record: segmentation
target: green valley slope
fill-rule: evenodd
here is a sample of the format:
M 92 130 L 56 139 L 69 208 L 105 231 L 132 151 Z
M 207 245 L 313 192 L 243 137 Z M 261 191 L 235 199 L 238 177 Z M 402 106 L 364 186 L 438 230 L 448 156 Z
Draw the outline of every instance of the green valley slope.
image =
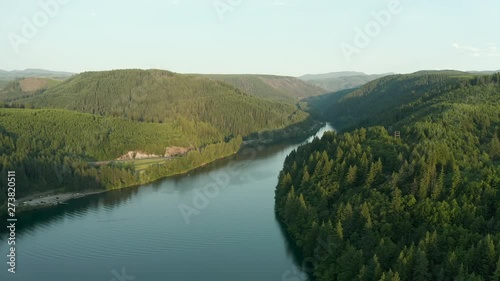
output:
M 2 89 L 11 82 L 17 80 L 28 78 L 44 78 L 52 80 L 63 80 L 73 75 L 73 73 L 57 71 L 52 71 L 40 69 L 30 69 L 9 71 L 1 70 L 0 68 L 0 90 Z
M 20 99 L 23 99 L 37 95 L 42 93 L 49 88 L 55 86 L 63 81 L 50 78 L 38 78 L 32 77 L 30 78 L 22 78 L 7 82 L 3 87 L 0 87 L 0 102 L 5 103 L 11 103 L 16 101 Z
M 265 100 L 248 94 L 228 84 L 195 75 L 186 75 L 157 70 L 119 70 L 104 72 L 87 72 L 73 77 L 54 87 L 49 88 L 42 94 L 27 99 L 16 101 L 28 107 L 45 108 L 59 108 L 84 112 L 105 116 L 114 116 L 142 122 L 173 122 L 180 118 L 196 122 L 207 123 L 228 135 L 240 135 L 245 136 L 255 131 L 280 129 L 304 121 L 308 118 L 307 114 L 299 110 L 295 105 L 282 102 Z
M 268 99 L 296 101 L 309 97 L 316 96 L 328 92 L 322 88 L 293 77 L 268 75 L 203 75 L 206 77 L 227 83 L 249 94 L 259 97 Z
M 151 123 L 137 122 L 120 118 L 104 117 L 89 114 L 57 109 L 0 109 L 0 170 L 4 176 L 7 171 L 15 171 L 17 181 L 23 185 L 16 191 L 18 198 L 35 193 L 48 191 L 83 192 L 90 190 L 99 190 L 114 189 L 146 183 L 167 176 L 185 172 L 209 162 L 236 153 L 242 143 L 241 137 L 228 139 L 218 130 L 200 124 L 193 131 L 189 131 L 189 124 L 159 123 Z M 102 160 L 113 160 L 130 151 L 139 151 L 145 154 L 165 155 L 169 147 L 182 147 L 190 149 L 180 157 L 157 158 L 152 165 L 137 170 L 136 161 L 112 162 L 106 165 L 95 165 L 91 163 Z M 6 201 L 6 187 L 3 182 L 0 186 L 0 205 Z M 198 134 L 196 130 L 204 131 L 203 135 Z
M 10 83 L 0 94 L 6 108 L 0 108 L 0 141 L 2 145 L 0 160 L 0 172 L 15 170 L 24 188 L 17 195 L 22 196 L 50 190 L 77 191 L 112 189 L 141 184 L 174 174 L 185 172 L 220 158 L 233 154 L 239 150 L 244 138 L 267 142 L 311 133 L 317 123 L 293 103 L 260 98 L 246 93 L 226 83 L 197 75 L 185 75 L 159 70 L 119 70 L 102 72 L 89 72 L 76 75 L 64 81 L 35 78 L 20 79 Z M 116 161 L 120 156 L 139 154 L 144 160 L 129 157 L 122 161 Z M 0 206 L 5 200 L 5 185 L 1 184 Z M 167 151 L 183 151 L 172 158 Z
M 339 99 L 328 111 L 333 125 L 342 129 L 343 133 L 330 132 L 293 152 L 286 158 L 276 191 L 276 212 L 309 262 L 313 262 L 314 274 L 319 281 L 347 280 L 499 280 L 500 271 L 500 74 L 489 76 L 472 76 L 457 73 L 421 72 L 416 74 L 383 78 Z M 401 132 L 400 139 L 393 136 L 396 130 Z
M 395 122 L 400 119 L 406 114 L 401 106 L 420 100 L 427 100 L 442 94 L 443 92 L 458 88 L 470 84 L 474 76 L 468 73 L 453 71 L 423 71 L 405 75 L 392 75 L 370 82 L 359 88 L 354 90 L 343 96 L 333 94 L 331 102 L 325 101 L 331 106 L 321 108 L 327 120 L 334 120 L 338 129 L 344 129 L 355 128 L 361 126 L 369 126 L 380 124 L 380 118 L 389 118 L 386 116 L 393 116 L 391 122 Z

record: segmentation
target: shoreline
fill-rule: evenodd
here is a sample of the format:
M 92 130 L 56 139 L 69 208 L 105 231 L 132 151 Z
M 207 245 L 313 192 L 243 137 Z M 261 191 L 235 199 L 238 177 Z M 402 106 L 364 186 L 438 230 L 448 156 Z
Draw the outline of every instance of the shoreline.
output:
M 145 185 L 171 177 L 183 175 L 190 173 L 190 172 L 203 167 L 214 162 L 237 154 L 241 149 L 231 154 L 223 156 L 207 163 L 203 163 L 200 165 L 187 170 L 139 184 L 135 184 L 114 189 L 96 190 L 92 190 L 80 192 L 69 192 L 61 190 L 52 190 L 16 199 L 16 203 L 14 203 L 16 207 L 16 214 L 34 210 L 52 207 L 60 205 L 68 205 L 67 201 L 68 201 L 102 193 L 113 191 Z M 3 210 L 0 210 L 0 218 L 7 215 L 6 211 L 7 209 L 7 204 L 0 206 Z
M 273 140 L 265 139 L 256 139 L 244 141 L 238 150 L 231 154 L 220 157 L 208 163 L 203 163 L 200 165 L 184 171 L 164 177 L 140 184 L 136 184 L 115 189 L 103 190 L 95 190 L 79 192 L 69 192 L 61 190 L 53 190 L 35 194 L 18 199 L 15 204 L 16 208 L 16 213 L 20 213 L 33 210 L 68 204 L 67 202 L 72 200 L 81 198 L 110 191 L 140 186 L 152 183 L 166 178 L 188 174 L 190 172 L 214 162 L 221 160 L 234 155 L 243 149 L 246 148 L 257 145 L 270 145 L 296 138 L 309 136 L 319 130 L 326 123 L 322 122 L 315 122 L 314 126 L 312 126 L 310 130 L 299 136 L 296 135 L 283 138 L 278 138 Z M 0 211 L 0 218 L 4 215 L 3 211 Z
M 20 213 L 31 210 L 49 207 L 60 205 L 69 204 L 65 202 L 72 200 L 109 191 L 107 190 L 98 190 L 79 192 L 72 192 L 53 190 L 45 192 L 32 195 L 18 199 L 15 204 L 16 208 L 16 213 Z

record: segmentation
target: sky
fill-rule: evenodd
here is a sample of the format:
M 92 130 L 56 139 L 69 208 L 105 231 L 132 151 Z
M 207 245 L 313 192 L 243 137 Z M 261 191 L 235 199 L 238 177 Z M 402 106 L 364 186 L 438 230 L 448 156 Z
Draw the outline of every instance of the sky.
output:
M 498 36 L 500 1 L 496 0 L 268 0 L 145 0 L 138 1 L 120 0 L 34 0 L 10 1 L 2 0 L 0 4 L 0 69 L 13 70 L 36 68 L 74 72 L 131 68 L 162 69 L 183 73 L 252 73 L 297 76 L 312 73 L 322 73 L 340 71 L 361 71 L 369 74 L 393 72 L 408 73 L 420 70 L 449 69 L 466 70 L 500 70 L 500 36 Z

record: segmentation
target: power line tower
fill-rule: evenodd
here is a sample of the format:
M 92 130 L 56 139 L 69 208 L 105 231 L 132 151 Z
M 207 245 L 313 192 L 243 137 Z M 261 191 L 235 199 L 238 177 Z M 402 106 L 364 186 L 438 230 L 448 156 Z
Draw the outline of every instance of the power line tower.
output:
M 400 131 L 395 131 L 394 133 L 394 137 L 397 138 L 401 139 L 399 138 L 401 138 L 401 134 Z

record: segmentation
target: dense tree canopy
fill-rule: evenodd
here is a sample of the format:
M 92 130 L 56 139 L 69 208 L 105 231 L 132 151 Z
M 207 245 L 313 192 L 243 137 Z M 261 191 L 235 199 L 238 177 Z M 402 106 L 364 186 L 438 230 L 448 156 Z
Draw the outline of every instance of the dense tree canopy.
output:
M 87 72 L 73 77 L 33 97 L 18 100 L 15 102 L 29 107 L 44 108 L 61 108 L 105 116 L 111 116 L 125 118 L 133 121 L 163 123 L 175 122 L 180 117 L 196 122 L 204 122 L 220 130 L 227 135 L 240 135 L 245 136 L 256 131 L 282 128 L 306 120 L 308 115 L 289 102 L 283 102 L 268 100 L 250 95 L 233 86 L 220 81 L 197 75 L 186 75 L 158 70 L 117 70 L 104 72 Z
M 21 187 L 16 195 L 21 197 L 35 193 L 54 190 L 75 191 L 112 189 L 145 183 L 167 176 L 188 171 L 215 160 L 235 153 L 245 140 L 269 141 L 306 134 L 315 123 L 307 114 L 290 101 L 285 102 L 255 97 L 221 81 L 197 75 L 184 75 L 158 70 L 121 70 L 104 72 L 88 72 L 74 76 L 64 81 L 33 78 L 13 80 L 0 91 L 0 144 L 0 171 L 5 179 L 7 171 L 15 170 Z M 131 151 L 138 151 L 156 155 L 146 161 L 111 161 Z M 160 159 L 169 147 L 181 148 L 188 152 L 179 157 Z M 0 206 L 6 201 L 5 182 L 0 182 Z
M 181 124 L 142 123 L 116 118 L 98 116 L 63 110 L 44 109 L 40 110 L 20 109 L 0 109 L 0 170 L 5 179 L 6 171 L 16 171 L 17 180 L 21 183 L 16 195 L 23 196 L 38 192 L 59 189 L 70 191 L 78 191 L 98 189 L 112 189 L 149 182 L 168 175 L 184 172 L 219 158 L 235 153 L 243 142 L 241 136 L 226 140 L 222 134 L 213 128 L 187 121 Z M 111 163 L 107 165 L 97 166 L 90 163 L 99 160 L 112 160 L 130 151 L 138 150 L 153 154 L 164 155 L 166 147 L 187 145 L 196 148 L 184 156 L 171 159 L 163 163 L 152 165 L 138 172 L 130 163 Z M 5 201 L 5 184 L 1 183 L 0 204 Z M 199 136 L 197 131 L 203 131 L 207 134 Z
M 500 274 L 500 75 L 470 77 L 458 76 L 454 73 L 418 73 L 413 75 L 385 77 L 366 86 L 362 94 L 346 96 L 331 108 L 342 109 L 345 118 L 330 121 L 342 128 L 358 128 L 340 133 L 330 132 L 293 152 L 286 159 L 276 191 L 276 211 L 306 257 L 317 257 L 316 250 L 324 241 L 328 241 L 328 256 L 318 260 L 313 274 L 320 280 L 499 280 Z M 401 131 L 401 138 L 394 138 L 394 131 Z M 339 113 L 329 115 L 338 117 Z
M 402 105 L 408 105 L 413 109 L 417 108 L 411 103 L 420 100 L 429 100 L 440 95 L 445 92 L 475 83 L 475 77 L 468 73 L 452 71 L 437 71 L 435 72 L 419 72 L 411 74 L 388 76 L 371 82 L 351 92 L 344 96 L 342 92 L 336 94 L 331 97 L 330 107 L 323 111 L 326 119 L 336 121 L 336 125 L 341 129 L 354 129 L 360 126 L 366 127 L 380 124 L 383 121 L 388 121 L 387 112 L 403 108 Z M 389 121 L 394 123 L 406 116 L 407 112 L 402 112 L 392 116 L 393 119 Z M 335 100 L 340 97 L 339 101 Z
M 327 91 L 322 88 L 309 83 L 304 82 L 297 78 L 292 77 L 268 75 L 218 75 L 203 75 L 206 77 L 227 83 L 249 94 L 268 99 L 272 99 L 293 102 L 304 98 L 322 95 Z

